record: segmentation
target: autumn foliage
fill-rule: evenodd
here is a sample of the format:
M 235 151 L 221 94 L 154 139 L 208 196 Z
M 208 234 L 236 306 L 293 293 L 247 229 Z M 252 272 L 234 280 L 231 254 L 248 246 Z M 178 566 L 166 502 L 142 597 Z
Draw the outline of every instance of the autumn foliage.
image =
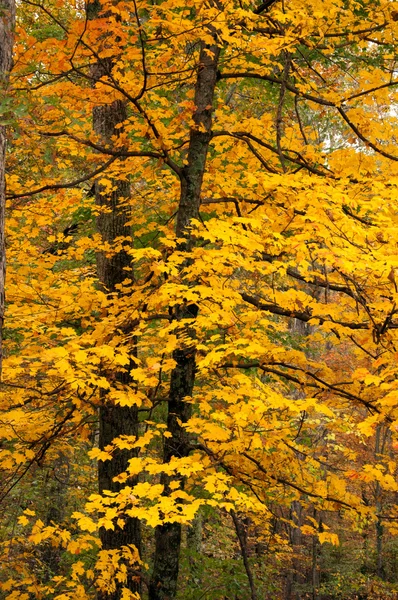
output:
M 68 2 L 23 0 L 17 7 L 13 70 L 0 103 L 1 123 L 8 129 L 6 230 L 7 266 L 3 372 L 0 393 L 2 553 L 1 595 L 10 600 L 34 598 L 124 600 L 141 596 L 150 600 L 245 598 L 352 598 L 365 591 L 368 598 L 396 597 L 398 587 L 386 557 L 398 531 L 397 475 L 398 423 L 398 178 L 396 70 L 398 3 L 390 1 L 316 0 L 155 0 Z M 348 588 L 330 572 L 339 541 L 364 577 Z M 216 591 L 210 584 L 227 560 L 241 567 L 244 578 L 232 589 L 230 574 Z

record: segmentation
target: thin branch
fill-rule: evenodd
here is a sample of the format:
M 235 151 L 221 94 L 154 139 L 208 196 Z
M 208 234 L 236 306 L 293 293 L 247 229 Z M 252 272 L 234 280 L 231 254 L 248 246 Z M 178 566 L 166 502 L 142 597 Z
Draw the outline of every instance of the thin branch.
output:
M 247 544 L 247 537 L 244 528 L 245 527 L 241 520 L 237 515 L 234 510 L 230 510 L 230 514 L 234 524 L 241 551 L 241 553 L 244 565 L 249 583 L 251 592 L 251 600 L 257 600 L 258 596 L 256 590 L 253 576 L 248 559 Z
M 138 157 L 144 157 L 161 159 L 166 157 L 164 155 L 158 152 L 150 151 L 130 151 L 122 149 L 118 150 L 114 150 L 110 148 L 107 148 L 89 140 L 84 139 L 72 134 L 65 130 L 54 132 L 39 132 L 39 135 L 46 137 L 67 137 L 82 145 L 87 146 L 101 153 L 119 158 Z
M 26 4 L 39 8 L 49 16 L 65 33 L 69 34 L 68 30 L 63 23 L 56 18 L 43 4 L 37 3 L 30 0 L 22 0 L 23 3 Z
M 72 181 L 68 181 L 67 183 L 56 183 L 52 184 L 44 185 L 40 188 L 19 194 L 10 194 L 6 196 L 11 199 L 18 198 L 25 198 L 29 196 L 34 196 L 35 194 L 39 194 L 48 190 L 58 190 L 76 187 L 81 183 L 83 183 L 95 177 L 107 169 L 116 159 L 115 157 L 111 157 L 107 162 L 96 169 L 90 173 Z
M 299 96 L 295 95 L 294 100 L 295 111 L 297 119 L 299 126 L 300 132 L 303 138 L 304 143 L 308 146 L 308 140 L 305 133 L 300 115 L 298 107 L 298 97 Z
M 278 84 L 282 86 L 283 80 L 271 76 L 265 75 L 261 75 L 257 73 L 247 72 L 237 72 L 235 73 L 219 73 L 219 79 L 228 79 L 249 78 L 253 78 L 262 80 Z M 315 103 L 319 104 L 324 106 L 335 107 L 335 103 L 334 103 L 323 98 L 310 95 L 301 91 L 287 81 L 285 85 L 288 90 L 297 95 Z
M 282 78 L 282 82 L 280 88 L 279 99 L 277 109 L 275 125 L 276 129 L 276 141 L 277 149 L 281 164 L 283 172 L 286 173 L 286 168 L 284 156 L 282 151 L 281 142 L 282 134 L 283 114 L 282 116 L 285 97 L 286 90 L 286 86 L 290 69 L 291 63 L 291 55 L 286 52 L 285 55 L 285 61 Z
M 250 133 L 244 132 L 232 132 L 224 130 L 219 131 L 214 131 L 212 137 L 228 136 L 241 140 L 246 143 L 255 156 L 261 161 L 268 170 L 272 169 L 264 160 L 254 148 L 249 140 L 253 140 L 261 146 L 267 149 L 275 154 L 279 157 L 278 149 L 267 143 Z M 286 152 L 293 152 L 298 158 L 294 158 L 288 154 L 284 153 L 283 156 L 287 161 L 300 166 L 300 168 L 305 168 L 312 173 L 323 177 L 327 176 L 332 177 L 332 172 L 326 167 L 322 165 L 322 168 L 329 172 L 326 173 L 311 165 L 305 160 L 299 152 L 289 150 Z
M 245 293 L 240 293 L 242 300 L 262 310 L 278 315 L 297 319 L 304 322 L 308 322 L 312 319 L 318 320 L 320 325 L 329 322 L 354 330 L 370 330 L 369 323 L 366 322 L 358 323 L 337 321 L 330 316 L 328 318 L 324 318 L 324 316 L 313 315 L 308 312 L 292 310 L 283 308 L 278 305 L 270 303 L 264 303 L 259 299 L 250 295 Z
M 52 190 L 72 188 L 76 187 L 80 184 L 93 178 L 107 169 L 111 164 L 117 160 L 117 157 L 113 157 L 95 170 L 88 174 L 79 178 L 66 183 L 53 184 L 49 184 L 24 193 L 7 195 L 7 198 L 13 199 L 17 198 L 28 197 L 48 190 Z
M 348 208 L 343 206 L 342 209 L 343 213 L 352 218 L 365 225 L 373 227 L 376 227 L 377 225 L 366 219 L 362 218 L 357 215 L 353 214 Z
M 334 392 L 348 400 L 354 401 L 359 403 L 366 407 L 372 413 L 382 414 L 380 410 L 370 402 L 360 397 L 323 380 L 314 374 L 299 367 L 282 363 L 271 363 L 271 365 L 279 365 L 287 369 L 298 371 L 317 382 L 313 383 L 301 380 L 287 371 L 283 371 L 267 365 L 256 360 L 257 361 L 248 361 L 244 363 L 239 363 L 229 362 L 223 363 L 218 367 L 227 369 L 231 368 L 236 369 L 250 369 L 257 368 L 263 371 L 285 379 L 302 387 L 314 388 L 320 391 L 330 390 Z
M 279 0 L 266 0 L 260 4 L 253 12 L 258 15 L 262 14 L 262 13 L 267 11 Z
M 304 495 L 314 498 L 325 500 L 329 502 L 333 502 L 351 509 L 353 508 L 351 505 L 340 499 L 329 495 L 323 496 L 314 492 L 310 492 L 304 488 L 292 482 L 286 480 L 280 477 L 270 474 L 261 464 L 258 460 L 244 452 L 241 454 L 251 462 L 256 465 L 259 471 L 266 475 L 266 476 L 280 484 L 285 485 L 294 489 Z
M 362 91 L 356 94 L 354 94 L 344 99 L 343 102 L 344 103 L 356 98 L 366 95 L 379 90 L 398 85 L 398 81 L 390 81 L 390 82 Z
M 365 145 L 371 148 L 377 153 L 389 159 L 394 161 L 398 161 L 398 156 L 390 154 L 391 153 L 386 152 L 365 137 L 355 124 L 351 121 L 344 109 L 341 107 L 336 107 L 339 113 L 351 129 L 357 136 Z
M 244 138 L 239 138 L 241 139 L 245 142 L 251 151 L 254 155 L 259 161 L 266 170 L 272 173 L 277 174 L 278 174 L 278 171 L 269 165 L 269 164 L 255 148 L 251 142 L 248 139 Z
M 343 32 L 328 33 L 322 34 L 322 38 L 326 38 L 343 37 L 347 35 L 354 36 L 366 35 L 373 32 L 378 31 L 382 29 L 389 24 L 386 20 L 381 24 L 370 28 L 359 30 L 350 30 Z
M 145 92 L 147 88 L 147 83 L 148 75 L 146 65 L 145 49 L 144 42 L 142 34 L 142 27 L 138 13 L 137 5 L 135 0 L 133 0 L 134 7 L 134 11 L 137 24 L 139 39 L 140 41 L 142 69 L 143 83 L 140 91 L 136 97 L 137 101 L 141 99 Z

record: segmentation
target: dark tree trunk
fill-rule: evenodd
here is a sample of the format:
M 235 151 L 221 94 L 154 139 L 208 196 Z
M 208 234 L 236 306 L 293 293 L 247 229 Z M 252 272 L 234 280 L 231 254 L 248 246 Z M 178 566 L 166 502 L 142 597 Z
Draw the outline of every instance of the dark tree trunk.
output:
M 129 217 L 123 201 L 129 196 L 129 185 L 124 182 L 112 182 L 116 189 L 109 195 L 104 193 L 101 185 L 97 182 L 95 187 L 97 207 L 108 209 L 98 215 L 97 222 L 97 229 L 103 240 L 112 244 L 117 237 L 131 235 L 131 229 L 127 224 Z M 106 392 L 102 396 L 102 403 L 99 410 L 99 446 L 101 451 L 116 438 L 122 435 L 138 436 L 138 412 L 136 406 L 129 407 L 117 405 L 109 401 Z M 99 279 L 105 291 L 112 293 L 117 292 L 117 285 L 126 279 L 127 274 L 124 268 L 129 266 L 131 261 L 127 253 L 122 251 L 109 258 L 103 253 L 97 252 L 97 270 Z M 133 544 L 141 555 L 141 535 L 139 519 L 127 518 L 123 529 L 116 525 L 114 530 L 101 528 L 100 535 L 103 549 L 116 549 L 129 544 Z M 118 475 L 127 470 L 129 460 L 132 456 L 132 451 L 120 451 L 113 453 L 113 459 L 109 461 L 99 462 L 98 471 L 99 491 L 119 491 L 122 485 L 112 480 Z M 95 108 L 93 116 L 94 128 L 108 143 L 118 130 L 114 127 L 126 119 L 125 108 L 122 102 L 115 102 L 111 105 Z M 108 373 L 113 385 L 117 383 L 127 386 L 134 384 L 130 371 L 135 367 L 132 360 L 126 372 L 116 372 Z M 140 581 L 132 570 L 126 586 L 132 591 L 141 591 Z M 120 595 L 120 589 L 114 596 L 106 595 L 106 600 L 116 600 Z M 132 358 L 136 353 L 136 349 L 131 349 Z
M 177 237 L 183 237 L 187 240 L 179 248 L 187 252 L 192 249 L 193 242 L 187 229 L 191 220 L 199 215 L 201 189 L 211 135 L 212 119 L 212 109 L 217 76 L 217 67 L 220 49 L 215 45 L 208 47 L 203 46 L 200 53 L 198 74 L 195 91 L 195 100 L 196 110 L 193 117 L 194 125 L 191 129 L 187 161 L 181 176 L 181 191 L 176 226 Z M 184 400 L 192 395 L 195 378 L 196 361 L 194 341 L 194 327 L 189 331 L 185 330 L 184 333 L 188 341 L 172 354 L 176 365 L 171 375 L 167 424 L 171 437 L 164 440 L 164 463 L 169 462 L 173 456 L 178 457 L 185 457 L 190 453 L 189 436 L 183 426 L 191 416 L 192 406 Z M 177 523 L 158 525 L 155 534 L 155 553 L 153 570 L 149 588 L 149 600 L 171 600 L 176 597 L 179 566 L 181 540 L 181 525 Z M 188 319 L 195 319 L 199 308 L 195 305 L 176 308 L 174 315 L 175 320 Z M 165 493 L 168 493 L 169 476 L 162 476 L 162 482 L 165 487 Z
M 100 184 L 96 183 L 96 202 L 98 207 L 108 209 L 100 213 L 97 219 L 97 229 L 103 240 L 112 244 L 117 237 L 131 235 L 131 229 L 127 224 L 129 216 L 124 205 L 129 193 L 129 185 L 125 182 L 112 182 L 117 188 L 110 194 L 105 194 Z M 116 438 L 122 435 L 138 435 L 138 412 L 136 406 L 129 407 L 117 405 L 109 400 L 104 392 L 99 412 L 99 446 L 101 451 Z M 103 253 L 97 252 L 97 270 L 99 279 L 104 289 L 111 294 L 117 291 L 117 285 L 126 279 L 127 274 L 124 268 L 129 266 L 131 261 L 127 253 L 122 251 L 109 258 Z M 116 525 L 114 530 L 101 528 L 100 535 L 103 549 L 116 549 L 129 544 L 133 544 L 141 555 L 141 535 L 139 519 L 127 518 L 123 529 Z M 113 459 L 109 461 L 99 462 L 98 471 L 99 491 L 119 491 L 122 485 L 112 480 L 118 475 L 127 470 L 129 460 L 132 456 L 131 452 L 121 450 L 113 454 Z M 126 119 L 125 106 L 118 101 L 110 105 L 96 108 L 93 115 L 94 128 L 108 143 L 118 130 L 114 127 Z M 117 382 L 125 386 L 131 385 L 133 381 L 131 374 L 134 364 L 132 360 L 126 372 L 109 373 L 113 384 Z M 132 570 L 126 585 L 131 591 L 141 592 L 140 580 Z M 119 590 L 114 596 L 106 595 L 106 600 L 116 600 L 121 595 Z M 133 347 L 132 356 L 137 353 Z
M 97 230 L 100 234 L 103 242 L 108 242 L 112 248 L 116 238 L 131 236 L 131 226 L 127 224 L 131 218 L 127 201 L 130 195 L 129 182 L 114 180 L 112 183 L 113 191 L 108 193 L 98 181 L 95 185 L 95 198 L 99 213 L 97 220 Z M 108 395 L 104 391 L 99 412 L 99 448 L 102 450 L 116 438 L 122 435 L 138 436 L 138 412 L 137 407 L 120 406 L 109 400 Z M 126 251 L 121 251 L 109 257 L 103 252 L 99 251 L 96 257 L 98 278 L 104 291 L 113 295 L 118 293 L 118 284 L 122 283 L 127 277 L 131 278 L 131 271 L 126 271 L 131 265 L 131 259 Z M 100 136 L 104 145 L 111 145 L 113 140 L 122 130 L 117 127 L 127 119 L 125 103 L 116 100 L 112 104 L 95 107 L 93 111 L 93 126 L 95 133 Z M 138 518 L 124 517 L 125 524 L 121 528 L 114 522 L 114 529 L 100 528 L 101 548 L 106 550 L 119 549 L 123 546 L 133 545 L 141 556 L 141 528 Z M 114 481 L 116 476 L 127 470 L 129 460 L 135 453 L 127 450 L 120 450 L 113 453 L 112 460 L 98 462 L 98 483 L 100 493 L 108 490 L 118 492 L 124 485 Z M 119 600 L 123 586 L 131 591 L 141 593 L 141 582 L 137 566 L 131 565 L 126 583 L 117 583 L 115 593 L 98 593 L 99 600 Z M 112 381 L 112 386 L 119 384 L 124 387 L 134 384 L 131 373 L 135 364 L 133 359 L 136 355 L 136 347 L 133 340 L 130 363 L 124 372 L 115 371 L 103 373 Z M 112 61 L 104 60 L 92 67 L 91 75 L 96 82 L 112 70 Z M 94 2 L 88 6 L 88 13 L 91 19 L 98 14 L 100 3 Z M 130 481 L 132 486 L 137 481 Z
M 9 80 L 9 75 L 12 65 L 13 35 L 15 20 L 15 4 L 14 0 L 0 0 L 0 95 L 3 96 L 7 88 Z M 0 377 L 1 375 L 2 361 L 3 355 L 2 334 L 2 330 L 4 318 L 5 300 L 5 271 L 6 267 L 5 254 L 5 172 L 6 150 L 6 130 L 5 126 L 0 124 Z

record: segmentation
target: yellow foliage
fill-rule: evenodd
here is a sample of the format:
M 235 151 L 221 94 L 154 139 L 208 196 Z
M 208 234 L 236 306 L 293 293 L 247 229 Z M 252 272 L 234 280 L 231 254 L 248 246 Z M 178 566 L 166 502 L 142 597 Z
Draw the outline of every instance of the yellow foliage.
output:
M 255 1 L 139 0 L 133 5 L 103 0 L 101 16 L 87 19 L 81 5 L 52 1 L 48 8 L 18 5 L 12 98 L 15 103 L 7 170 L 7 301 L 3 379 L 0 391 L 0 467 L 4 473 L 5 497 L 20 478 L 66 457 L 78 484 L 73 490 L 72 525 L 46 524 L 42 512 L 28 509 L 15 518 L 18 531 L 25 527 L 27 545 L 57 544 L 74 557 L 67 582 L 55 579 L 36 594 L 61 600 L 90 597 L 92 580 L 105 593 L 118 592 L 122 600 L 137 598 L 126 586 L 128 564 L 140 564 L 132 547 L 99 550 L 95 571 L 87 569 L 79 554 L 96 550 L 103 532 L 126 530 L 127 519 L 138 518 L 151 527 L 191 523 L 202 506 L 249 515 L 260 531 L 269 531 L 274 505 L 287 512 L 295 501 L 328 514 L 344 508 L 344 522 L 354 529 L 357 517 L 371 523 L 384 500 L 389 507 L 397 490 L 395 453 L 398 427 L 397 317 L 398 221 L 397 89 L 393 77 L 398 33 L 394 2 L 356 4 L 321 0 L 276 2 L 263 11 L 255 10 Z M 119 102 L 127 111 L 108 137 L 91 124 L 104 107 L 115 109 Z M 337 535 L 311 520 L 300 531 L 337 546 Z M 97 460 L 100 471 L 118 463 L 98 494 L 93 479 Z M 213 64 L 212 87 L 200 104 L 201 77 Z M 28 598 L 16 580 L 2 585 L 9 598 Z M 124 263 L 113 284 L 104 277 L 104 265 L 115 270 Z M 101 437 L 109 424 L 116 429 L 96 448 L 99 419 Z M 100 60 L 108 67 L 99 78 L 92 75 Z M 379 490 L 364 501 L 364 483 Z M 115 232 L 100 227 L 111 216 Z

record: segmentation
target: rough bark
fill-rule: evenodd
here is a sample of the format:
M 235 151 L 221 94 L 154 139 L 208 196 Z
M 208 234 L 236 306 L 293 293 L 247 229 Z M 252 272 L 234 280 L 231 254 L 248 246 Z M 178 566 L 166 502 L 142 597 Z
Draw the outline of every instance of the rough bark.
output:
M 15 21 L 15 4 L 14 0 L 0 0 L 0 102 L 6 91 L 9 80 L 9 75 L 12 65 L 13 37 L 13 33 Z M 4 318 L 5 302 L 5 271 L 6 267 L 5 250 L 5 174 L 6 148 L 6 127 L 0 123 L 0 377 L 1 375 L 2 361 L 3 355 L 2 332 Z
M 100 213 L 97 219 L 97 229 L 103 240 L 112 244 L 117 237 L 130 235 L 131 229 L 127 224 L 129 218 L 125 204 L 125 199 L 129 193 L 128 183 L 124 182 L 113 182 L 116 188 L 111 194 L 105 194 L 98 181 L 95 186 L 96 205 L 107 210 Z M 123 435 L 138 435 L 138 412 L 136 406 L 129 407 L 116 405 L 108 400 L 106 392 L 104 393 L 99 411 L 99 446 L 101 451 L 117 437 Z M 117 285 L 126 279 L 127 274 L 124 268 L 129 266 L 131 261 L 128 254 L 122 251 L 109 258 L 103 253 L 97 252 L 97 273 L 104 290 L 111 293 L 117 292 Z M 100 536 L 103 549 L 117 549 L 124 545 L 133 544 L 141 554 L 141 537 L 139 520 L 128 517 L 122 530 L 116 524 L 114 530 L 100 529 Z M 119 474 L 126 471 L 133 453 L 126 451 L 119 451 L 113 454 L 113 459 L 109 461 L 99 462 L 98 471 L 99 491 L 119 491 L 122 485 L 112 480 Z M 95 131 L 103 136 L 104 141 L 110 142 L 112 136 L 118 131 L 115 126 L 126 119 L 125 106 L 120 102 L 114 102 L 113 104 L 96 108 L 93 117 Z M 107 373 L 112 380 L 112 385 L 116 382 L 126 386 L 133 384 L 131 372 L 135 365 L 132 360 L 126 372 Z M 140 591 L 140 583 L 135 573 L 131 572 L 126 586 L 133 592 Z M 120 595 L 119 589 L 114 596 L 106 595 L 107 600 L 116 600 Z M 132 348 L 132 357 L 135 353 Z
M 96 205 L 107 210 L 100 213 L 97 219 L 97 229 L 103 240 L 112 244 L 117 237 L 130 235 L 131 229 L 127 224 L 129 218 L 125 204 L 125 199 L 129 194 L 128 184 L 124 182 L 113 182 L 116 188 L 111 194 L 104 194 L 101 184 L 95 183 Z M 138 435 L 138 412 L 136 406 L 129 407 L 116 405 L 108 400 L 106 393 L 104 393 L 99 411 L 99 446 L 102 450 L 117 437 L 123 435 Z M 97 270 L 99 279 L 104 289 L 111 294 L 117 291 L 117 285 L 126 279 L 127 274 L 124 269 L 130 265 L 130 259 L 127 253 L 122 251 L 109 258 L 103 253 L 97 252 Z M 100 536 L 103 549 L 116 549 L 129 544 L 133 544 L 141 555 L 141 533 L 138 519 L 128 517 L 123 529 L 116 525 L 114 530 L 100 529 Z M 114 127 L 126 119 L 124 104 L 118 101 L 110 105 L 96 108 L 93 115 L 94 127 L 97 133 L 101 134 L 104 140 L 109 142 L 118 130 Z M 112 480 L 119 474 L 126 471 L 133 453 L 126 451 L 117 451 L 111 461 L 99 461 L 98 472 L 99 491 L 119 491 L 121 486 Z M 133 384 L 131 370 L 135 367 L 132 360 L 125 373 L 108 373 L 113 383 L 117 382 L 125 386 Z M 141 591 L 140 581 L 135 573 L 131 571 L 126 587 L 132 591 Z M 116 600 L 120 595 L 119 589 L 114 596 L 106 595 L 107 600 Z M 132 349 L 132 355 L 136 354 Z
M 95 198 L 99 213 L 97 219 L 97 230 L 104 242 L 108 242 L 112 246 L 116 238 L 131 236 L 130 215 L 127 200 L 130 194 L 128 181 L 112 181 L 113 191 L 109 194 L 97 180 L 95 184 Z M 136 406 L 129 407 L 117 405 L 110 401 L 104 391 L 99 412 L 99 448 L 102 450 L 116 438 L 122 435 L 138 436 L 138 411 Z M 131 276 L 131 272 L 127 273 L 125 269 L 131 265 L 131 259 L 125 251 L 121 251 L 109 257 L 103 252 L 99 251 L 96 256 L 98 278 L 104 291 L 110 294 L 118 293 L 118 285 Z M 103 105 L 93 108 L 93 129 L 101 138 L 103 145 L 111 145 L 112 141 L 121 131 L 117 126 L 124 122 L 127 117 L 125 104 L 121 101 L 115 101 L 107 105 Z M 134 545 L 141 556 L 141 529 L 139 519 L 126 517 L 124 527 L 120 527 L 115 523 L 115 530 L 100 528 L 100 537 L 103 550 L 119 549 L 123 546 Z M 116 492 L 123 486 L 113 480 L 116 476 L 127 470 L 129 460 L 133 455 L 132 451 L 121 450 L 114 453 L 112 460 L 98 463 L 98 483 L 100 493 L 108 490 Z M 119 600 L 122 587 L 127 587 L 130 591 L 141 593 L 141 583 L 138 570 L 133 567 L 129 569 L 127 583 L 118 583 L 115 593 L 98 593 L 98 600 Z M 131 361 L 124 372 L 103 373 L 112 380 L 112 385 L 119 384 L 125 387 L 133 384 L 132 371 L 135 364 L 133 360 L 137 353 L 134 346 L 131 350 Z M 112 70 L 112 61 L 104 60 L 92 66 L 91 73 L 95 82 Z M 92 18 L 97 14 L 101 4 L 96 1 L 88 5 L 88 14 Z
M 179 247 L 188 253 L 192 249 L 193 241 L 187 229 L 192 219 L 198 217 L 202 184 L 208 150 L 211 137 L 213 99 L 217 78 L 217 67 L 220 49 L 216 45 L 208 46 L 203 45 L 201 49 L 195 93 L 196 110 L 193 117 L 194 125 L 191 129 L 187 161 L 182 171 L 181 182 L 181 191 L 176 223 L 176 236 L 187 240 Z M 191 344 L 186 343 L 172 354 L 176 364 L 171 376 L 168 405 L 168 415 L 167 424 L 171 437 L 164 440 L 164 463 L 169 462 L 173 456 L 180 457 L 186 456 L 190 453 L 189 436 L 182 425 L 191 417 L 192 405 L 186 402 L 184 398 L 192 396 L 195 379 L 196 355 L 193 341 L 194 327 L 188 332 L 183 332 L 192 340 Z M 149 600 L 171 600 L 176 597 L 179 566 L 179 560 L 181 541 L 181 525 L 176 522 L 157 526 L 155 534 L 155 553 L 153 570 L 149 588 Z M 195 319 L 199 308 L 195 305 L 176 308 L 174 315 L 175 320 L 188 319 Z M 165 487 L 165 493 L 168 493 L 169 477 L 163 476 L 162 481 Z

